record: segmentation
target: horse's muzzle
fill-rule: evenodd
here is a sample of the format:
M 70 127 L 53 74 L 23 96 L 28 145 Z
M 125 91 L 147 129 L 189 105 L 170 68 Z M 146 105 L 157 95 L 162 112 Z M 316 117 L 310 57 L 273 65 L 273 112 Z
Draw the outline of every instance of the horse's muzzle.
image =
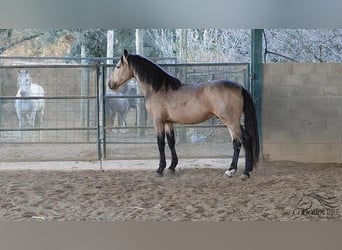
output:
M 117 90 L 119 87 L 119 85 L 117 83 L 110 80 L 108 82 L 108 87 L 113 90 Z

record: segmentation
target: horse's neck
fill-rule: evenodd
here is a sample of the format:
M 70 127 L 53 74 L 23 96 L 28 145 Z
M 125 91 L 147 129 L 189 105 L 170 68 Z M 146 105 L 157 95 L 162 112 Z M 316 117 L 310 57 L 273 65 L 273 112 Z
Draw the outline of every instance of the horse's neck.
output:
M 151 85 L 146 83 L 145 82 L 140 80 L 139 77 L 135 77 L 138 83 L 141 94 L 146 97 L 150 95 L 151 94 L 153 90 Z

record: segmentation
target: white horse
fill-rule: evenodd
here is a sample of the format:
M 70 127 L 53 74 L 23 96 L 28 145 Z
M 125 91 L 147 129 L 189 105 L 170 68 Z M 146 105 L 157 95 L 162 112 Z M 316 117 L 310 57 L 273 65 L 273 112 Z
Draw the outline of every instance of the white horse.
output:
M 120 98 L 120 96 L 125 96 L 121 92 L 109 91 L 106 94 L 107 99 L 106 100 L 105 104 L 106 120 L 106 126 L 109 127 L 113 126 L 116 115 L 117 113 L 118 115 L 118 126 L 121 127 L 126 127 L 127 125 L 126 119 L 130 107 L 128 98 Z M 111 96 L 114 97 L 119 97 L 117 98 L 110 98 Z
M 44 111 L 45 103 L 44 99 L 38 99 L 34 98 L 30 99 L 30 97 L 44 97 L 44 89 L 39 85 L 32 82 L 31 77 L 27 69 L 25 70 L 18 70 L 18 74 L 17 83 L 18 89 L 16 97 L 23 97 L 23 99 L 16 99 L 15 104 L 16 112 L 19 120 L 19 124 L 20 128 L 27 127 L 27 123 L 29 128 L 41 128 Z M 39 136 L 41 140 L 41 131 L 39 131 Z M 28 121 L 26 124 L 26 120 Z

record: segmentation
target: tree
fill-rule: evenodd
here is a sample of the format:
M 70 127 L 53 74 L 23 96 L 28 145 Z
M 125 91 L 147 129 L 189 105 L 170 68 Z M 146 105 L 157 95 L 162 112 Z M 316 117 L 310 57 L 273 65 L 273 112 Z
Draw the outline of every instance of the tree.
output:
M 269 30 L 265 30 L 265 34 L 267 49 L 266 53 L 268 61 L 279 62 L 289 61 L 289 58 L 299 62 L 342 62 L 342 29 L 330 29 L 326 30 L 318 29 L 271 29 Z
M 161 57 L 172 57 L 176 56 L 177 47 L 176 44 L 176 31 L 173 29 L 147 29 L 149 30 L 145 30 L 145 39 L 147 48 L 148 48 L 145 54 L 150 56 Z
M 285 62 L 293 60 L 300 62 L 342 62 L 342 29 L 264 29 L 264 38 L 265 58 L 267 62 Z M 246 29 L 186 29 L 187 46 L 186 49 L 187 53 L 186 62 L 250 62 L 250 30 Z M 38 56 L 42 54 L 39 48 L 55 43 L 60 38 L 69 37 L 68 41 L 72 42 L 69 56 L 80 56 L 81 49 L 81 45 L 86 45 L 86 55 L 94 57 L 106 57 L 106 30 L 100 29 L 74 29 L 70 30 L 64 29 L 48 29 L 44 30 L 32 29 L 17 30 L 15 29 L 0 29 L 0 54 L 9 49 L 25 41 L 35 39 L 31 46 L 37 46 L 30 51 L 35 51 L 34 55 Z M 144 32 L 144 55 L 150 57 L 179 57 L 181 49 L 181 30 L 171 29 L 146 29 Z M 114 36 L 114 57 L 118 57 L 122 55 L 123 50 L 126 49 L 131 53 L 135 52 L 135 29 L 116 29 Z
M 0 54 L 1 54 L 6 50 L 16 45 L 25 41 L 33 39 L 40 36 L 44 35 L 44 31 L 35 29 L 16 30 L 12 29 L 0 29 Z
M 75 40 L 71 47 L 70 54 L 73 56 L 80 56 L 81 50 L 81 46 L 84 45 L 86 49 L 86 55 L 90 57 L 105 57 L 106 55 L 106 30 L 100 29 L 88 29 L 86 30 L 72 30 L 71 32 L 75 38 Z

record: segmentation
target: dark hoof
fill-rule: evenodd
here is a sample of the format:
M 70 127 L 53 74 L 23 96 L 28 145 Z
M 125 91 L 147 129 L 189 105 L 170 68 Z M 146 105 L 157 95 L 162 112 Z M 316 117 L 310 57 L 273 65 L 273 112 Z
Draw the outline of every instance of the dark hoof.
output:
M 245 173 L 243 173 L 240 178 L 242 181 L 245 181 L 249 179 L 250 177 L 250 175 Z
M 159 177 L 162 177 L 163 175 L 163 171 L 158 169 L 156 172 Z
M 170 173 L 175 173 L 175 167 L 169 167 L 168 169 Z

